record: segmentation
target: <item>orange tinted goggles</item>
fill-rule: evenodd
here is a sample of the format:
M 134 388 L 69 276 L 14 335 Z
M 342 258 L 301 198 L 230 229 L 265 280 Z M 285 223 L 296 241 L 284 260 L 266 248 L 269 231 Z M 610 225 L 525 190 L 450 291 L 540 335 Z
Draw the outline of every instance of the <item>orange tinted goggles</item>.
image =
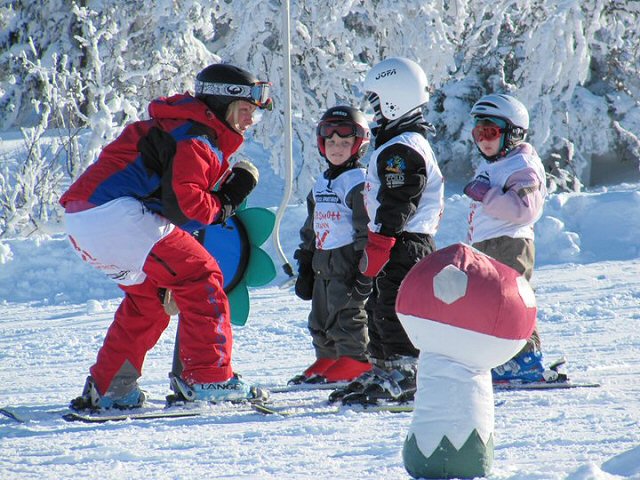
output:
M 476 143 L 483 140 L 491 141 L 497 139 L 505 130 L 501 128 L 496 125 L 488 125 L 477 125 L 473 128 L 472 133 L 473 138 Z

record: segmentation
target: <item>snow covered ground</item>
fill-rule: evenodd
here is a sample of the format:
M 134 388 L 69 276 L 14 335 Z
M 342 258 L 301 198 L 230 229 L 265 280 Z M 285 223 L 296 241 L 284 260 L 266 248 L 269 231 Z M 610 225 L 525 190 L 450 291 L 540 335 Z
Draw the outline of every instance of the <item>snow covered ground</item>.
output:
M 65 423 L 58 416 L 70 399 L 78 395 L 119 301 L 119 289 L 77 260 L 61 235 L 45 240 L 0 240 L 0 406 L 14 406 L 31 421 L 21 424 L 0 417 L 0 479 L 173 479 L 194 478 L 247 479 L 407 479 L 400 452 L 412 416 L 408 413 L 346 413 L 319 416 L 267 417 L 245 411 L 235 413 L 214 408 L 203 417 L 90 425 Z M 640 479 L 640 220 L 640 185 L 622 185 L 585 193 L 552 195 L 546 204 L 545 217 L 538 223 L 538 266 L 534 279 L 539 306 L 539 326 L 548 363 L 563 354 L 569 358 L 569 374 L 575 381 L 600 381 L 602 388 L 544 392 L 499 392 L 495 399 L 506 402 L 496 408 L 496 451 L 491 479 L 589 480 Z M 235 329 L 235 369 L 246 377 L 270 387 L 283 384 L 314 360 L 305 325 L 309 304 L 297 299 L 289 288 L 279 288 L 283 273 L 273 285 L 251 290 L 252 308 L 248 325 Z M 175 319 L 148 356 L 141 384 L 159 402 L 167 393 L 176 323 Z M 457 193 L 461 190 L 454 184 L 447 187 L 446 211 L 437 241 L 440 247 L 464 240 L 467 200 Z M 297 240 L 297 231 L 305 214 L 303 206 L 292 206 L 287 212 L 281 234 L 284 249 L 291 260 Z M 252 201 L 263 206 L 275 206 L 278 200 L 262 194 Z M 321 401 L 327 392 L 290 394 Z

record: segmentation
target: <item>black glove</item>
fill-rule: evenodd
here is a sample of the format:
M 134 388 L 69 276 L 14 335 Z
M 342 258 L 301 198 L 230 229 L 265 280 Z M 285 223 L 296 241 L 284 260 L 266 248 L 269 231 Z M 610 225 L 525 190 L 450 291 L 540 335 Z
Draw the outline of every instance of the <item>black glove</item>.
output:
M 259 172 L 253 164 L 247 161 L 240 161 L 232 167 L 230 175 L 226 178 L 217 191 L 211 193 L 217 195 L 221 203 L 221 211 L 219 216 L 215 219 L 214 224 L 222 223 L 232 216 L 235 211 L 257 185 L 259 177 Z
M 313 291 L 314 281 L 315 280 L 312 265 L 313 252 L 302 249 L 297 249 L 293 257 L 298 260 L 298 276 L 295 285 L 295 293 L 301 300 L 311 300 Z
M 362 302 L 366 301 L 371 294 L 373 289 L 373 279 L 364 275 L 360 272 L 358 272 L 355 281 L 351 294 L 352 299 L 358 302 Z

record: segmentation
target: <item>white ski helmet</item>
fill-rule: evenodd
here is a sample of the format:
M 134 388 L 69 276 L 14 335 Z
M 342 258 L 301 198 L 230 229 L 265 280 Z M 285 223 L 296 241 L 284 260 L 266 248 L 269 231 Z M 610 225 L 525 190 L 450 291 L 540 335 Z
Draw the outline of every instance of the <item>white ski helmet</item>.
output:
M 475 118 L 480 117 L 496 117 L 504 120 L 513 127 L 518 127 L 524 130 L 525 134 L 529 127 L 529 115 L 525 106 L 518 100 L 510 95 L 500 94 L 490 94 L 484 96 L 473 105 L 471 112 L 471 116 Z
M 364 81 L 364 90 L 369 93 L 375 93 L 380 99 L 380 112 L 386 120 L 395 120 L 426 103 L 429 99 L 428 87 L 426 74 L 416 62 L 402 57 L 390 57 L 375 65 L 367 74 Z

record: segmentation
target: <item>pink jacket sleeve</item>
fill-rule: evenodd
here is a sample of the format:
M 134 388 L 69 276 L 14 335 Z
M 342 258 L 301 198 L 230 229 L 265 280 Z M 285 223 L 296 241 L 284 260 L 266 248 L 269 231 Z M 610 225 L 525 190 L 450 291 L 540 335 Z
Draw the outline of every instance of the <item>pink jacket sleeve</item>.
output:
M 494 187 L 489 190 L 483 199 L 483 208 L 486 213 L 497 218 L 518 224 L 526 224 L 535 220 L 543 207 L 544 199 L 541 190 L 541 181 L 533 168 L 526 168 L 515 173 L 508 178 L 505 185 L 506 191 L 498 187 Z

